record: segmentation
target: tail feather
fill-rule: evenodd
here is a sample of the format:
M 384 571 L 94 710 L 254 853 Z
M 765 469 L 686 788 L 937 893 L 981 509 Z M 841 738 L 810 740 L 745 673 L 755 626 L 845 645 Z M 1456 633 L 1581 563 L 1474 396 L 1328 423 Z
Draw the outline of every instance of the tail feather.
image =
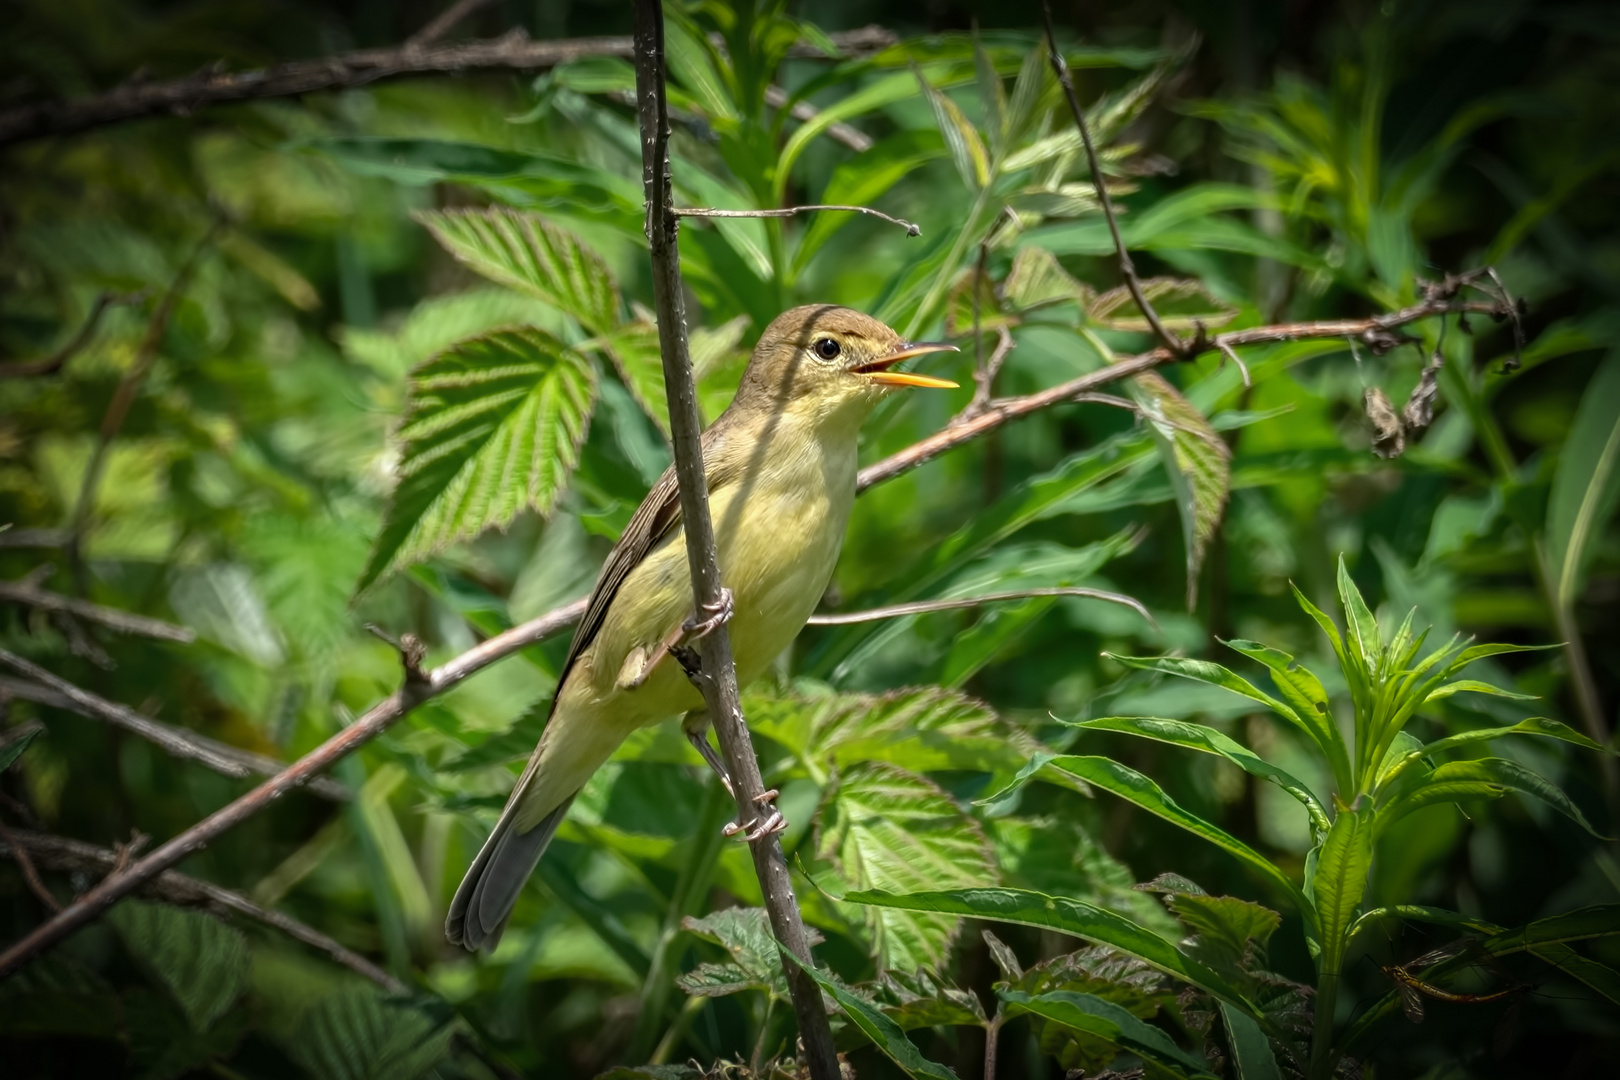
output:
M 564 818 L 573 800 L 571 795 L 531 829 L 522 833 L 515 827 L 517 800 L 508 806 L 464 878 L 451 903 L 446 922 L 446 935 L 451 943 L 461 945 L 470 951 L 485 947 L 493 949 L 498 943 L 523 888 Z

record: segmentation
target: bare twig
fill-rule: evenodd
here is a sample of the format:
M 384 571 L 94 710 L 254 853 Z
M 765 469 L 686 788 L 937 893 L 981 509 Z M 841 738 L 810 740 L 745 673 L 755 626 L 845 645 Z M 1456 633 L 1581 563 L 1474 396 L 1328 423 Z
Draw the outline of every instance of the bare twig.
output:
M 269 926 L 319 951 L 389 991 L 400 992 L 405 986 L 372 963 L 311 927 L 280 912 L 265 909 L 240 894 L 170 870 L 143 883 L 141 892 L 150 898 L 181 906 L 204 906 L 218 913 L 233 913 Z M 64 837 L 16 829 L 0 837 L 5 843 L 7 852 L 23 866 L 31 854 L 46 868 L 60 872 L 119 873 L 122 853 Z
M 679 217 L 674 209 L 670 163 L 662 0 L 635 0 L 634 13 L 635 60 L 644 185 L 654 296 L 681 509 L 696 612 L 722 611 L 724 596 L 709 508 L 700 438 L 702 429 L 688 347 L 678 246 Z M 838 1080 L 841 1071 L 819 988 L 802 965 L 815 964 L 779 839 L 769 830 L 760 830 L 749 845 L 772 931 L 781 946 L 799 958 L 801 964 L 782 959 L 811 1080 Z M 740 824 L 746 824 L 761 805 L 766 791 L 743 714 L 728 629 L 723 621 L 698 641 L 703 676 L 699 681 L 730 777 Z
M 65 546 L 71 538 L 71 533 L 64 529 L 36 528 L 7 528 L 0 531 L 0 549 L 39 548 L 57 548 Z
M 189 643 L 195 640 L 195 632 L 189 628 L 43 590 L 28 582 L 0 582 L 0 602 L 9 602 L 40 610 L 71 615 L 106 627 L 120 633 L 132 634 L 181 643 Z
M 826 135 L 857 153 L 861 153 L 871 149 L 874 144 L 872 138 L 853 126 L 842 122 L 835 122 L 825 129 Z M 789 111 L 791 116 L 801 123 L 809 123 L 819 117 L 820 111 L 808 102 L 803 100 L 793 103 Z M 766 86 L 764 97 L 765 103 L 774 108 L 781 108 L 788 100 L 788 92 L 775 84 Z
M 175 757 L 194 760 L 215 771 L 239 779 L 257 775 L 273 776 L 286 767 L 283 763 L 150 718 L 134 710 L 91 693 L 6 650 L 0 648 L 0 663 L 23 675 L 28 681 L 5 680 L 4 689 L 15 697 L 66 710 L 122 728 L 150 742 Z M 350 797 L 347 787 L 328 778 L 318 778 L 310 786 L 311 792 L 340 802 Z
M 437 42 L 462 21 L 490 4 L 494 0 L 458 0 L 406 41 L 406 48 L 423 49 Z
M 41 102 L 0 112 L 0 147 L 49 136 L 69 135 L 121 122 L 167 114 L 187 116 L 211 105 L 283 97 L 362 86 L 390 78 L 481 70 L 533 71 L 591 56 L 631 57 L 633 49 L 630 37 L 597 37 L 535 42 L 518 29 L 500 37 L 426 48 L 409 45 L 365 50 L 307 60 L 290 61 L 262 69 L 232 73 L 211 68 L 184 78 L 160 82 L 130 81 L 106 93 L 68 101 Z M 898 40 L 892 31 L 875 26 L 830 35 L 841 52 L 852 54 L 871 53 L 891 46 Z M 811 57 L 823 55 L 816 47 L 801 42 L 789 55 Z
M 1042 10 L 1051 65 L 1063 90 L 1081 136 L 1093 184 L 1106 220 L 1118 259 L 1119 268 L 1125 285 L 1155 335 L 1171 353 L 1180 355 L 1187 351 L 1187 346 L 1164 326 L 1142 289 L 1134 266 L 1122 237 L 1105 179 L 1102 173 L 1081 105 L 1078 100 L 1066 62 L 1056 43 L 1049 0 L 1042 0 Z
M 54 913 L 62 911 L 61 905 L 40 878 L 27 849 L 19 840 L 16 833 L 0 820 L 0 842 L 4 844 L 17 864 L 30 890 L 46 909 Z
M 782 218 L 791 217 L 803 212 L 820 211 L 851 212 L 870 215 L 904 228 L 909 236 L 921 236 L 920 227 L 913 223 L 889 215 L 868 207 L 849 205 L 805 205 L 778 209 L 749 209 L 745 210 L 687 207 L 671 208 L 671 213 L 676 217 L 729 218 Z
M 587 605 L 583 598 L 489 639 L 426 674 L 426 685 L 409 685 L 375 705 L 357 721 L 279 773 L 78 898 L 73 904 L 0 955 L 0 979 L 97 917 L 114 902 L 271 805 L 279 796 L 304 784 L 393 725 L 418 704 L 443 693 L 476 672 L 579 621 Z M 858 478 L 859 491 L 899 475 L 1005 424 L 1048 407 L 1063 404 L 1107 384 L 1180 359 L 1162 347 L 1116 363 L 1056 387 L 1021 397 L 997 399 L 980 415 L 958 422 L 862 470 Z M 1205 348 L 1279 343 L 1311 339 L 1346 337 L 1377 349 L 1395 347 L 1399 327 L 1430 317 L 1468 312 L 1504 317 L 1501 303 L 1460 302 L 1443 290 L 1406 309 L 1366 318 L 1286 324 L 1233 331 L 1213 337 Z
M 255 788 L 84 893 L 49 922 L 44 923 L 0 955 L 0 980 L 42 951 L 100 916 L 109 906 L 204 847 L 230 829 L 267 808 L 288 792 L 311 783 L 327 768 L 384 731 L 421 702 L 442 693 L 501 658 L 543 640 L 573 624 L 584 614 L 585 600 L 580 600 L 483 642 L 427 674 L 423 683 L 409 682 L 322 745 Z
M 1081 587 L 1046 587 L 987 594 L 970 597 L 910 602 L 856 612 L 812 615 L 808 621 L 810 625 L 848 625 L 928 613 L 977 607 L 983 605 L 1043 597 L 1086 597 L 1123 605 L 1133 609 L 1152 625 L 1157 625 L 1147 608 L 1139 601 L 1129 596 L 1104 590 Z
M 28 361 L 14 361 L 0 364 L 0 378 L 32 377 L 54 374 L 70 359 L 86 347 L 93 337 L 102 317 L 110 307 L 140 302 L 145 296 L 144 292 L 117 294 L 104 291 L 95 298 L 83 323 L 73 337 L 55 352 L 46 357 Z
M 1251 376 L 1247 366 L 1232 346 L 1223 342 L 1217 341 L 1217 346 L 1223 354 L 1225 358 L 1230 360 L 1237 368 L 1241 376 L 1245 389 L 1252 388 Z
M 131 366 L 120 382 L 104 413 L 96 444 L 86 468 L 71 521 L 72 536 L 69 545 L 69 562 L 78 567 L 79 553 L 110 444 L 119 432 L 140 387 L 155 361 L 172 315 L 203 254 L 212 244 L 224 226 L 224 217 L 216 215 L 205 233 L 195 244 L 157 305 Z

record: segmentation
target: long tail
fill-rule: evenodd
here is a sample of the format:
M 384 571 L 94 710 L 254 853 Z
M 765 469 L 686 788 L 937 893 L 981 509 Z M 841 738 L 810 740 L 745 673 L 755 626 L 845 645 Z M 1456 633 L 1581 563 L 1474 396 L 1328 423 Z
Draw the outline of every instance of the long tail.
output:
M 519 832 L 514 823 L 521 802 L 515 798 L 508 805 L 460 885 L 452 901 L 446 921 L 447 940 L 471 951 L 487 946 L 491 949 L 498 943 L 523 888 L 563 820 L 573 800 L 572 794 L 528 832 Z

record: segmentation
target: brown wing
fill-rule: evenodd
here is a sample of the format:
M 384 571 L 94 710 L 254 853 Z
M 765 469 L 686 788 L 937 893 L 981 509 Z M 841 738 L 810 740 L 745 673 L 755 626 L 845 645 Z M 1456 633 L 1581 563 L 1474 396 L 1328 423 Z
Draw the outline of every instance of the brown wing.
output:
M 589 600 L 586 611 L 574 634 L 558 680 L 559 692 L 574 662 L 596 637 L 623 582 L 660 541 L 679 525 L 682 517 L 677 480 L 672 464 L 653 486 L 633 515 L 604 564 Z M 723 417 L 702 435 L 707 487 L 711 493 L 735 473 L 736 465 L 716 450 L 727 429 Z

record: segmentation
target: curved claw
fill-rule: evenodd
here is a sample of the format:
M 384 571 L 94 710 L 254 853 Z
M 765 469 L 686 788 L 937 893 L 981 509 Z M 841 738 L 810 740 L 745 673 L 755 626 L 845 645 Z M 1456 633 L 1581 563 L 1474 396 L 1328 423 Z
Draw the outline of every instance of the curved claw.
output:
M 686 642 L 698 640 L 730 620 L 734 613 L 734 596 L 729 588 L 722 587 L 718 602 L 714 605 L 701 605 L 699 610 L 704 617 L 699 619 L 696 613 L 682 624 Z

